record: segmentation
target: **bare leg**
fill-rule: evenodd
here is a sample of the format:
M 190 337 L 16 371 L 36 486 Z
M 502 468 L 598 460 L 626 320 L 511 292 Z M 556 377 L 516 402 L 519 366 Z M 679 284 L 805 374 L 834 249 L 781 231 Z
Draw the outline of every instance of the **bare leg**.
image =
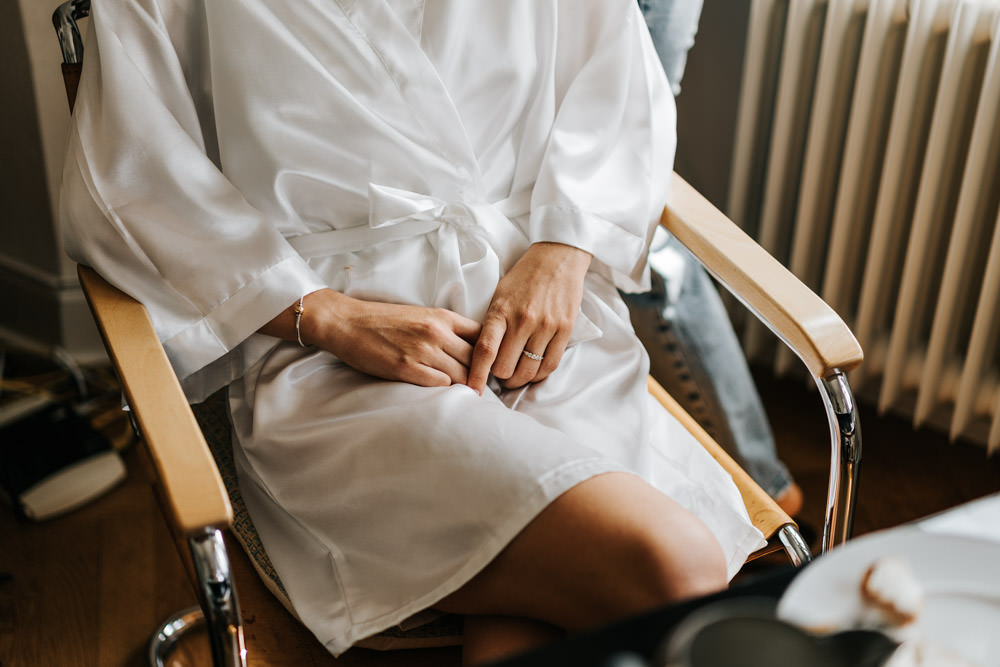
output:
M 609 473 L 586 480 L 552 502 L 488 566 L 462 588 L 436 605 L 441 610 L 469 615 L 502 616 L 535 620 L 569 631 L 590 628 L 676 600 L 717 591 L 726 586 L 726 569 L 721 547 L 704 524 L 684 508 L 637 477 L 626 473 Z
M 564 636 L 564 632 L 553 626 L 537 621 L 527 619 L 497 616 L 467 616 L 464 621 L 463 636 L 463 664 L 469 666 L 487 663 L 520 653 L 556 640 Z

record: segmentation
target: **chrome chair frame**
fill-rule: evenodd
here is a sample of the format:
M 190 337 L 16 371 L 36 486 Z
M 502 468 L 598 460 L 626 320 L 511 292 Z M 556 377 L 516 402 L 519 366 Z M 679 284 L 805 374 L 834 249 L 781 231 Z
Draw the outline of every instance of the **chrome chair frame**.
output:
M 70 0 L 58 6 L 53 14 L 52 19 L 59 41 L 64 63 L 74 65 L 82 65 L 83 51 L 83 40 L 77 24 L 78 20 L 89 16 L 91 0 Z
M 185 633 L 198 626 L 207 625 L 213 664 L 219 667 L 247 667 L 243 624 L 228 555 L 221 530 L 207 529 L 203 532 L 186 537 L 192 563 L 198 583 L 197 589 L 200 606 L 183 610 L 167 619 L 154 633 L 149 641 L 147 656 L 149 664 L 154 667 L 162 667 L 175 644 Z M 68 68 L 78 77 L 83 60 L 84 45 L 77 21 L 90 15 L 91 0 L 69 0 L 57 7 L 51 18 L 62 50 L 64 75 Z M 142 435 L 136 421 L 129 412 L 130 420 L 138 437 Z M 75 100 L 75 91 L 68 90 L 71 109 Z

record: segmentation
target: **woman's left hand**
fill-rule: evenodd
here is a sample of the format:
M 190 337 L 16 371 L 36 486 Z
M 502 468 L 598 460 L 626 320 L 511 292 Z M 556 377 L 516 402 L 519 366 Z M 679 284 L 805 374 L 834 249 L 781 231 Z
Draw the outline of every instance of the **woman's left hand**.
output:
M 479 393 L 484 389 L 490 372 L 501 381 L 505 388 L 515 388 L 543 380 L 557 368 L 575 325 L 582 300 L 584 279 L 592 258 L 589 253 L 574 247 L 557 243 L 534 243 L 499 282 L 484 320 L 481 332 L 475 345 L 467 384 Z

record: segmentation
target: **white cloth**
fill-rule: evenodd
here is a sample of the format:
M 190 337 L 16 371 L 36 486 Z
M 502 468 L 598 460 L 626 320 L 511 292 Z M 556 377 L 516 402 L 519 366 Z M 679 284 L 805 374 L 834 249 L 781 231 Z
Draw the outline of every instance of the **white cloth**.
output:
M 65 171 L 61 211 L 68 250 L 145 304 L 188 395 L 196 401 L 229 382 L 241 487 L 259 532 L 301 618 L 334 653 L 427 607 L 468 581 L 553 498 L 593 474 L 622 469 L 642 475 L 701 516 L 721 541 L 732 573 L 760 541 L 729 478 L 644 392 L 648 363 L 615 288 L 639 289 L 645 284 L 645 256 L 672 166 L 674 103 L 633 0 L 365 0 L 133 0 L 128 3 L 94 0 L 90 41 Z M 303 294 L 327 286 L 361 298 L 440 306 L 481 319 L 500 276 L 533 241 L 556 241 L 583 248 L 595 256 L 571 347 L 550 379 L 523 391 L 476 394 L 464 386 L 431 389 L 380 381 L 353 371 L 324 351 L 306 350 L 253 332 Z
M 945 510 L 915 523 L 922 530 L 937 534 L 957 536 L 990 541 L 1000 543 L 1000 492 Z

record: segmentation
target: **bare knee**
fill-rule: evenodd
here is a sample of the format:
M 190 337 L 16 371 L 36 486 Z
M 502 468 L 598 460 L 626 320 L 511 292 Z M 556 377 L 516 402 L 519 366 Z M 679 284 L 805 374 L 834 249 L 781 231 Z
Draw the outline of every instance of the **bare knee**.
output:
M 630 573 L 632 584 L 645 590 L 650 606 L 660 605 L 719 591 L 727 587 L 727 568 L 722 548 L 707 527 L 694 517 L 689 515 L 666 532 L 662 527 L 652 527 L 645 533 L 635 536 L 634 568 Z
M 726 584 L 726 569 L 721 547 L 704 524 L 681 506 L 633 475 L 611 472 L 583 482 L 550 504 L 490 565 L 460 590 L 439 603 L 439 609 L 460 613 L 520 616 L 541 620 L 567 630 L 582 630 L 677 600 L 721 590 Z
M 612 527 L 596 525 L 587 540 L 594 542 L 564 565 L 569 569 L 578 569 L 593 573 L 575 594 L 575 609 L 580 613 L 568 629 L 575 630 L 609 622 L 681 600 L 716 592 L 727 586 L 727 568 L 722 548 L 707 526 L 681 506 L 653 489 L 640 487 L 632 490 L 643 503 L 628 503 L 617 512 L 609 508 L 606 518 L 613 522 Z M 628 490 L 607 502 L 612 505 L 628 499 Z
M 723 550 L 715 536 L 700 519 L 673 500 L 636 478 L 630 479 L 618 480 L 629 486 L 618 490 L 612 503 L 623 503 L 613 537 L 618 543 L 616 550 L 617 562 L 607 564 L 615 569 L 620 579 L 618 584 L 622 589 L 635 591 L 636 602 L 649 606 L 660 605 L 721 590 L 727 586 L 727 568 Z M 607 533 L 596 530 L 601 539 L 607 539 Z

